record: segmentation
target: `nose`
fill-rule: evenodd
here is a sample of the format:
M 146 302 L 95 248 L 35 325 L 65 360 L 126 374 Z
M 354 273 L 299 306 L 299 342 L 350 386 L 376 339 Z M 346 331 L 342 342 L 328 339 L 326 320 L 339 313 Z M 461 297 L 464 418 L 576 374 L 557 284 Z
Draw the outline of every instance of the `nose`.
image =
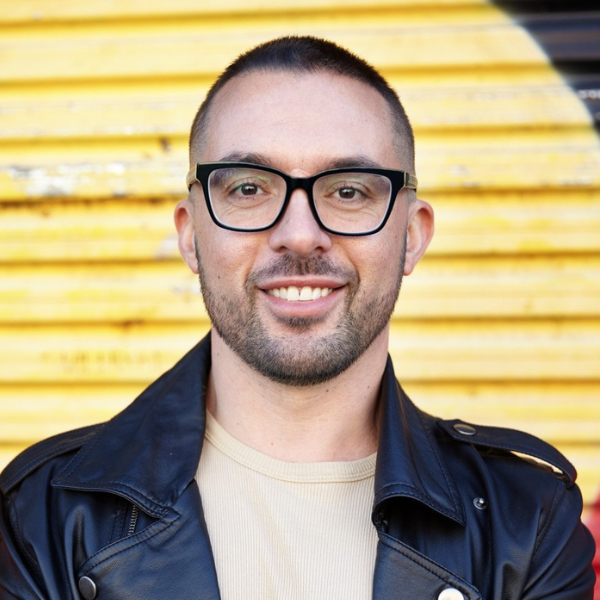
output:
M 284 214 L 278 222 L 270 231 L 269 244 L 272 249 L 277 252 L 289 251 L 299 256 L 308 256 L 316 252 L 325 252 L 331 248 L 332 243 L 331 236 L 319 226 L 311 210 L 307 194 L 303 189 L 296 189 L 292 194 Z

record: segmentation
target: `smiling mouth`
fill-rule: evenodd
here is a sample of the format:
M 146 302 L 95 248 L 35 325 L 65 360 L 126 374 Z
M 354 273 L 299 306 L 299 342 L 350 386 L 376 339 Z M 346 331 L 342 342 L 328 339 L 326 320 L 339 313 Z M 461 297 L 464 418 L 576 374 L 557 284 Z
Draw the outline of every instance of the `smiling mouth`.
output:
M 334 291 L 332 288 L 325 288 L 305 286 L 301 288 L 294 286 L 288 286 L 266 290 L 268 294 L 278 298 L 281 298 L 291 302 L 306 302 L 315 300 L 327 296 Z

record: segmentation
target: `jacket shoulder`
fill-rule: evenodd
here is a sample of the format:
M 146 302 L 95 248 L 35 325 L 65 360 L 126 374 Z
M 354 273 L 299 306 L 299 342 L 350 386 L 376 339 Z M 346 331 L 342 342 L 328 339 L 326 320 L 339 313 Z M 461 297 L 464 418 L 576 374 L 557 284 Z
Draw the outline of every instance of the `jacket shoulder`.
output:
M 100 430 L 103 424 L 98 424 L 62 433 L 43 440 L 26 449 L 9 464 L 0 475 L 0 490 L 3 494 L 7 493 L 35 470 L 49 461 L 78 450 Z
M 566 482 L 567 487 L 573 486 L 577 476 L 576 469 L 561 452 L 548 443 L 530 434 L 513 429 L 473 424 L 460 420 L 440 420 L 436 421 L 449 437 L 458 442 L 470 444 L 478 448 L 480 452 L 501 452 L 514 454 L 547 470 Z

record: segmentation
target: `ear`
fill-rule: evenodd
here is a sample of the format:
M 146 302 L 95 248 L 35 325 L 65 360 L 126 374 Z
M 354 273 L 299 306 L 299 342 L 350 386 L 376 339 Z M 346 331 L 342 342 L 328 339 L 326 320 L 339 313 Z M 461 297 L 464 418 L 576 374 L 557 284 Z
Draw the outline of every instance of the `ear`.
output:
M 196 254 L 195 240 L 194 213 L 194 207 L 189 197 L 179 202 L 175 207 L 174 216 L 175 224 L 178 234 L 178 245 L 180 253 L 186 263 L 193 273 L 198 274 L 198 264 Z
M 434 215 L 432 207 L 426 202 L 416 199 L 408 208 L 407 240 L 404 271 L 404 275 L 409 275 L 414 269 L 416 265 L 425 252 L 432 238 L 434 231 Z

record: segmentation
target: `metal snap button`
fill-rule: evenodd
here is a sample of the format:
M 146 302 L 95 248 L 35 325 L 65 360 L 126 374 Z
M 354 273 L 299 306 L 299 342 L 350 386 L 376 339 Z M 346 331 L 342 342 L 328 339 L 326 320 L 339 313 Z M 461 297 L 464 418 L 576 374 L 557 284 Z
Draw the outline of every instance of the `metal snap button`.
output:
M 464 600 L 464 596 L 458 589 L 452 588 L 447 588 L 442 591 L 438 596 L 438 600 Z
M 488 504 L 486 500 L 482 497 L 478 497 L 473 500 L 474 505 L 477 509 L 481 510 L 485 510 L 486 509 Z
M 78 583 L 78 587 L 79 591 L 85 600 L 94 600 L 97 594 L 97 587 L 94 581 L 90 577 L 84 576 L 79 579 Z
M 476 430 L 473 426 L 463 423 L 458 423 L 453 426 L 454 430 L 463 435 L 468 436 L 472 436 L 476 434 Z

